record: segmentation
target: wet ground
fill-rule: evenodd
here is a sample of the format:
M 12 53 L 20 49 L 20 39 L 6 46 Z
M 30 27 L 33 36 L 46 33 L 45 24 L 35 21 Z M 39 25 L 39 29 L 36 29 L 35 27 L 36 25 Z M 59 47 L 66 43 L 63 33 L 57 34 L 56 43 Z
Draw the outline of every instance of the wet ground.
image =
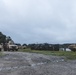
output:
M 76 75 L 76 60 L 66 60 L 66 59 L 65 57 L 51 56 L 41 54 L 31 53 L 16 52 L 3 52 L 4 55 L 0 57 L 0 75 Z

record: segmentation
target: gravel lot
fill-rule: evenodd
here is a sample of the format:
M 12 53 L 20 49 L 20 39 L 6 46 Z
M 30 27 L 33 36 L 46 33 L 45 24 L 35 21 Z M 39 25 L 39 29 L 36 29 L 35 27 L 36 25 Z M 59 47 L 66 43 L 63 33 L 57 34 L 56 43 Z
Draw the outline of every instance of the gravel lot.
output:
M 64 57 L 52 56 L 40 54 L 32 53 L 15 52 L 3 52 L 4 56 L 1 56 L 0 59 L 0 75 L 76 75 L 76 60 L 66 60 L 66 58 Z

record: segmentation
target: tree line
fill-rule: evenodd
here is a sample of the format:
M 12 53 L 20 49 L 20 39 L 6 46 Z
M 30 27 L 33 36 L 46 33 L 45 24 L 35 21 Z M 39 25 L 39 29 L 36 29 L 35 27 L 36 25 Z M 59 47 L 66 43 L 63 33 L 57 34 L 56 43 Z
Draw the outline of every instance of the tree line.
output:
M 0 33 L 0 44 L 4 44 L 7 43 L 12 40 L 13 41 L 10 36 L 8 36 L 4 35 L 1 31 Z
M 31 50 L 46 50 L 59 51 L 59 48 L 64 48 L 65 51 L 67 47 L 68 49 L 69 47 L 72 51 L 76 51 L 76 44 L 71 44 L 73 43 L 69 44 L 70 43 L 64 44 L 53 44 L 44 43 L 40 44 L 27 44 L 29 45 L 25 44 L 22 45 L 24 49 L 27 47 L 27 48 L 31 48 Z M 5 44 L 12 40 L 13 41 L 10 36 L 8 36 L 4 35 L 1 31 L 0 34 L 0 44 L 3 44 L 5 47 Z M 17 44 L 15 45 L 21 46 L 21 44 L 17 43 L 19 44 Z

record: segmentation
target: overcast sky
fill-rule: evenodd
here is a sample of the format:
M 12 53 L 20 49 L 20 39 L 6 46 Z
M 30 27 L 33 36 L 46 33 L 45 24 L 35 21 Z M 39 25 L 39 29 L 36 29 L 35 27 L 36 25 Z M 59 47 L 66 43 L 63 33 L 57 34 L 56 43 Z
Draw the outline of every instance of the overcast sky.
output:
M 28 43 L 26 44 L 33 43 L 46 43 L 44 42 L 51 43 L 75 43 L 76 41 L 76 0 L 0 0 L 0 31 L 4 34 L 11 37 L 16 43 Z

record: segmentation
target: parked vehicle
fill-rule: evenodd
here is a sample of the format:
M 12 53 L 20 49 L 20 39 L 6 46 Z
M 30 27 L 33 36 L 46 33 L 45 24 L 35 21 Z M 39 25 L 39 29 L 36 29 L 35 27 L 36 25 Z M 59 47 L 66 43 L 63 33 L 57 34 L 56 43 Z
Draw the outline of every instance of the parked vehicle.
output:
M 18 46 L 16 45 L 9 45 L 8 47 L 8 51 L 18 51 Z
M 69 49 L 72 49 L 70 50 L 75 52 L 76 50 L 76 44 L 71 44 L 73 45 L 69 45 Z

